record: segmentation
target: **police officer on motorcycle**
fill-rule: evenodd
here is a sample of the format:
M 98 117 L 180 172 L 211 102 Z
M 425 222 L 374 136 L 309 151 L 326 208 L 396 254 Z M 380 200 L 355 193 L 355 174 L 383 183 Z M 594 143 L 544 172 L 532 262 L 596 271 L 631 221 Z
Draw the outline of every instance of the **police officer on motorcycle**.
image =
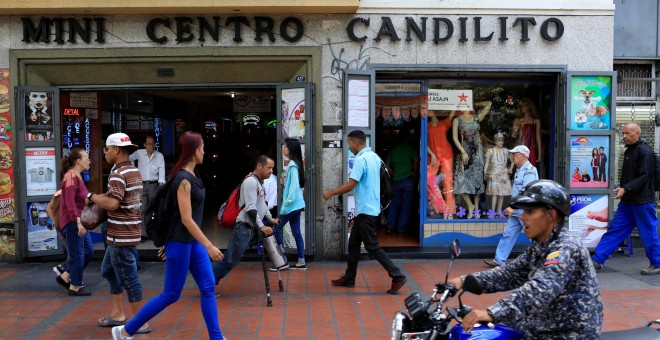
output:
M 472 274 L 477 280 L 485 293 L 491 293 L 512 290 L 512 293 L 485 310 L 476 308 L 463 318 L 462 327 L 467 332 L 472 331 L 476 322 L 491 322 L 504 324 L 517 329 L 524 333 L 524 338 L 535 339 L 543 338 L 562 339 L 600 339 L 603 318 L 603 308 L 596 274 L 588 251 L 578 238 L 564 229 L 564 218 L 570 214 L 570 203 L 569 196 L 565 188 L 552 180 L 538 180 L 528 184 L 518 195 L 512 198 L 511 206 L 516 209 L 524 209 L 522 219 L 526 236 L 532 240 L 532 245 L 522 254 L 508 264 L 485 271 Z M 457 277 L 447 281 L 460 289 L 463 285 L 464 277 Z

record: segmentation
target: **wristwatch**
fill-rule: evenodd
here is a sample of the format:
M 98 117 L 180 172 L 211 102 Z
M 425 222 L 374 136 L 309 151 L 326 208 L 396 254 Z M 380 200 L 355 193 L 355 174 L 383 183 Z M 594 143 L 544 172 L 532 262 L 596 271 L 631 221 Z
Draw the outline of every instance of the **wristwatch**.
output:
M 94 193 L 90 191 L 87 195 L 86 198 L 91 201 L 91 197 L 95 194 Z

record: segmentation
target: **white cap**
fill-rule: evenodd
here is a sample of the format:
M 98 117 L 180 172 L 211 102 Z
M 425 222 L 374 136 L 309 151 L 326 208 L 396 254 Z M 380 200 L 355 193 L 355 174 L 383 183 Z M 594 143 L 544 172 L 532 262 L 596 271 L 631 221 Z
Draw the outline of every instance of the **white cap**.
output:
M 130 147 L 138 148 L 137 147 L 137 145 L 133 144 L 132 143 L 129 136 L 123 133 L 115 133 L 113 134 L 109 135 L 106 141 L 106 146 Z
M 524 155 L 524 156 L 528 158 L 530 153 L 530 152 L 529 148 L 524 145 L 519 145 L 513 148 L 514 149 L 509 150 L 509 153 L 513 154 L 516 153 L 520 153 Z

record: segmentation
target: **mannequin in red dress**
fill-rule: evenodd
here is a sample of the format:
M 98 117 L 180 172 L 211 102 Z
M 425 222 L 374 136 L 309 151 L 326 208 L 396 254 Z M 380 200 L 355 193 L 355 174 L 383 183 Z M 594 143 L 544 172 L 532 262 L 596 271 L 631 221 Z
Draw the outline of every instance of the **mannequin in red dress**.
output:
M 452 125 L 452 120 L 456 114 L 453 110 L 446 119 L 440 121 L 438 118 L 438 113 L 434 111 L 429 111 L 428 138 L 428 143 L 427 150 L 429 157 L 427 168 L 427 186 L 429 207 L 439 214 L 443 214 L 443 218 L 452 218 L 456 211 L 455 200 L 453 192 L 453 153 L 452 148 L 447 139 L 447 133 Z M 441 183 L 442 188 L 442 192 L 439 190 L 436 179 L 439 171 L 444 177 Z
M 537 114 L 534 103 L 529 98 L 522 98 L 518 104 L 523 117 L 514 119 L 512 137 L 516 140 L 515 145 L 525 145 L 530 149 L 529 162 L 534 166 L 538 168 L 538 163 L 542 155 L 541 132 L 541 124 Z

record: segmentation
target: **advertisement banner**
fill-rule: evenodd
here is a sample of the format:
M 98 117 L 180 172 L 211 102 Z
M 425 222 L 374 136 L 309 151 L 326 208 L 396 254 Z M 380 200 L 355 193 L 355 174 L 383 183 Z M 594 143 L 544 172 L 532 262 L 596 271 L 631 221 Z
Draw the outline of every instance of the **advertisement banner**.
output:
M 233 102 L 233 108 L 234 112 L 241 113 L 250 113 L 271 112 L 271 97 L 267 95 L 235 95 Z
M 428 89 L 428 110 L 464 111 L 473 111 L 473 95 L 472 90 L 448 90 Z
M 305 135 L 305 127 L 304 123 L 305 115 L 305 88 L 290 88 L 286 89 L 282 89 L 281 94 L 282 126 L 281 130 L 282 135 L 282 139 L 291 138 L 303 138 Z
M 31 251 L 57 250 L 58 248 L 57 233 L 53 226 L 53 221 L 47 216 L 46 209 L 49 202 L 31 202 L 27 204 L 27 229 L 28 250 Z
M 26 103 L 25 114 L 26 126 L 25 141 L 53 141 L 54 139 L 53 114 L 51 105 L 53 102 L 53 92 L 42 92 L 35 91 L 31 92 L 26 92 L 25 103 Z
M 55 147 L 45 147 L 43 148 L 26 148 L 25 153 L 25 159 L 27 179 L 26 177 L 27 196 L 33 196 L 52 195 L 57 191 L 56 172 L 56 168 Z
M 600 130 L 605 131 L 609 130 L 611 125 L 612 93 L 612 76 L 571 76 L 571 83 L 570 104 L 571 120 L 571 130 Z
M 608 181 L 608 169 L 610 150 L 610 136 L 571 136 L 570 153 L 570 188 L 607 188 L 609 184 Z
M 12 151 L 12 121 L 10 112 L 11 106 L 11 100 L 9 90 L 10 82 L 9 69 L 0 68 L 0 223 L 6 223 L 13 224 L 15 217 L 14 184 L 13 158 Z M 0 255 L 5 254 L 1 252 L 6 250 L 4 246 L 0 251 Z M 12 248 L 10 256 L 15 252 Z
M 576 194 L 570 195 L 571 209 L 571 214 L 569 217 L 569 232 L 578 236 L 586 247 L 591 248 L 596 247 L 600 240 L 607 230 L 609 217 L 608 214 L 608 204 L 609 200 L 607 195 L 584 195 Z

